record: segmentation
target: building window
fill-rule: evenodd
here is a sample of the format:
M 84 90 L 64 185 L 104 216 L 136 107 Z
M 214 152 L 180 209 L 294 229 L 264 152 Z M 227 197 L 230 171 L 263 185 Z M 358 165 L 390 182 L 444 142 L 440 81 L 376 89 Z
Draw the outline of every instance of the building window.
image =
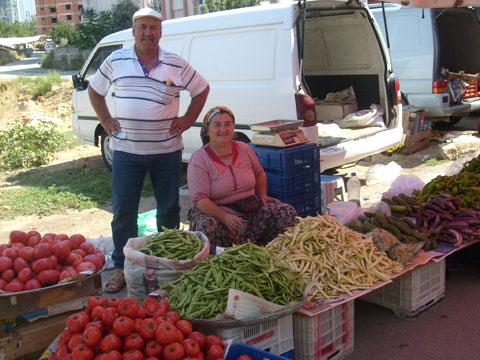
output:
M 56 17 L 52 17 L 51 20 L 52 23 L 57 23 L 57 18 Z
M 50 13 L 56 13 L 56 8 L 54 7 L 50 7 Z
M 81 19 L 81 15 L 78 16 L 79 20 L 80 22 L 82 18 Z
M 65 7 L 66 10 L 70 10 L 71 8 L 71 4 L 66 4 Z
M 66 16 L 67 20 L 72 20 L 72 15 L 69 14 Z
M 83 11 L 83 5 L 79 4 L 81 5 L 78 5 L 78 11 L 81 12 Z

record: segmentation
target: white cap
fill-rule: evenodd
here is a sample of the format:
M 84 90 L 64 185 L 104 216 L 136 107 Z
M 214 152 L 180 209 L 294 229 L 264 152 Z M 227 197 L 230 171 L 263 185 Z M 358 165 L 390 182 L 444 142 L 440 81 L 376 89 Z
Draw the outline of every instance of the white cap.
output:
M 160 12 L 148 7 L 145 7 L 140 9 L 133 14 L 132 19 L 134 21 L 137 19 L 144 17 L 150 17 L 163 21 L 163 17 Z

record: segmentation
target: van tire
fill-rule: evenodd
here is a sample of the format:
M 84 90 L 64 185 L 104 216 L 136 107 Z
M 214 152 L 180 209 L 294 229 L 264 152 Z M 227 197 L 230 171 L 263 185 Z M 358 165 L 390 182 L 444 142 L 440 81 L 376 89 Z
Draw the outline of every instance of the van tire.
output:
M 110 171 L 112 170 L 113 151 L 111 150 L 109 145 L 110 141 L 110 136 L 104 131 L 106 130 L 102 130 L 101 137 L 101 142 L 100 144 L 102 157 L 105 164 Z

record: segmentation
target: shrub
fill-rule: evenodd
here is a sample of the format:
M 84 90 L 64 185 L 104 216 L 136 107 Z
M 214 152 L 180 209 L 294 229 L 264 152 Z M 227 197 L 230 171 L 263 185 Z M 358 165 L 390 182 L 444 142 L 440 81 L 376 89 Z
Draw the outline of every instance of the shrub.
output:
M 47 53 L 43 56 L 41 64 L 41 67 L 48 69 L 53 69 L 54 65 L 54 52 L 50 52 L 48 53 Z
M 27 86 L 30 95 L 33 100 L 40 96 L 47 96 L 51 89 L 54 84 L 60 84 L 62 80 L 61 75 L 57 72 L 51 72 L 45 76 L 29 77 L 25 76 L 17 78 L 14 82 L 18 84 L 19 86 L 23 85 Z
M 52 157 L 54 153 L 63 147 L 64 137 L 56 129 L 53 123 L 43 121 L 35 125 L 29 125 L 20 123 L 4 132 L 0 133 L 0 163 L 3 168 L 9 170 L 45 165 Z

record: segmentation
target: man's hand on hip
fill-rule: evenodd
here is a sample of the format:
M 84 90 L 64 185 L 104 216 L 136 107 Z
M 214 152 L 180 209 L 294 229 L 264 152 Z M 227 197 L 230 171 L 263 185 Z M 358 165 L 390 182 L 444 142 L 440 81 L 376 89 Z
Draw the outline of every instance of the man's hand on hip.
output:
M 109 136 L 112 136 L 112 134 L 115 134 L 121 131 L 121 127 L 118 121 L 114 118 L 111 117 L 106 120 L 102 122 L 102 126 Z
M 185 117 L 178 117 L 173 120 L 170 127 L 169 133 L 172 135 L 180 135 L 185 131 L 191 127 L 192 123 L 190 120 Z

